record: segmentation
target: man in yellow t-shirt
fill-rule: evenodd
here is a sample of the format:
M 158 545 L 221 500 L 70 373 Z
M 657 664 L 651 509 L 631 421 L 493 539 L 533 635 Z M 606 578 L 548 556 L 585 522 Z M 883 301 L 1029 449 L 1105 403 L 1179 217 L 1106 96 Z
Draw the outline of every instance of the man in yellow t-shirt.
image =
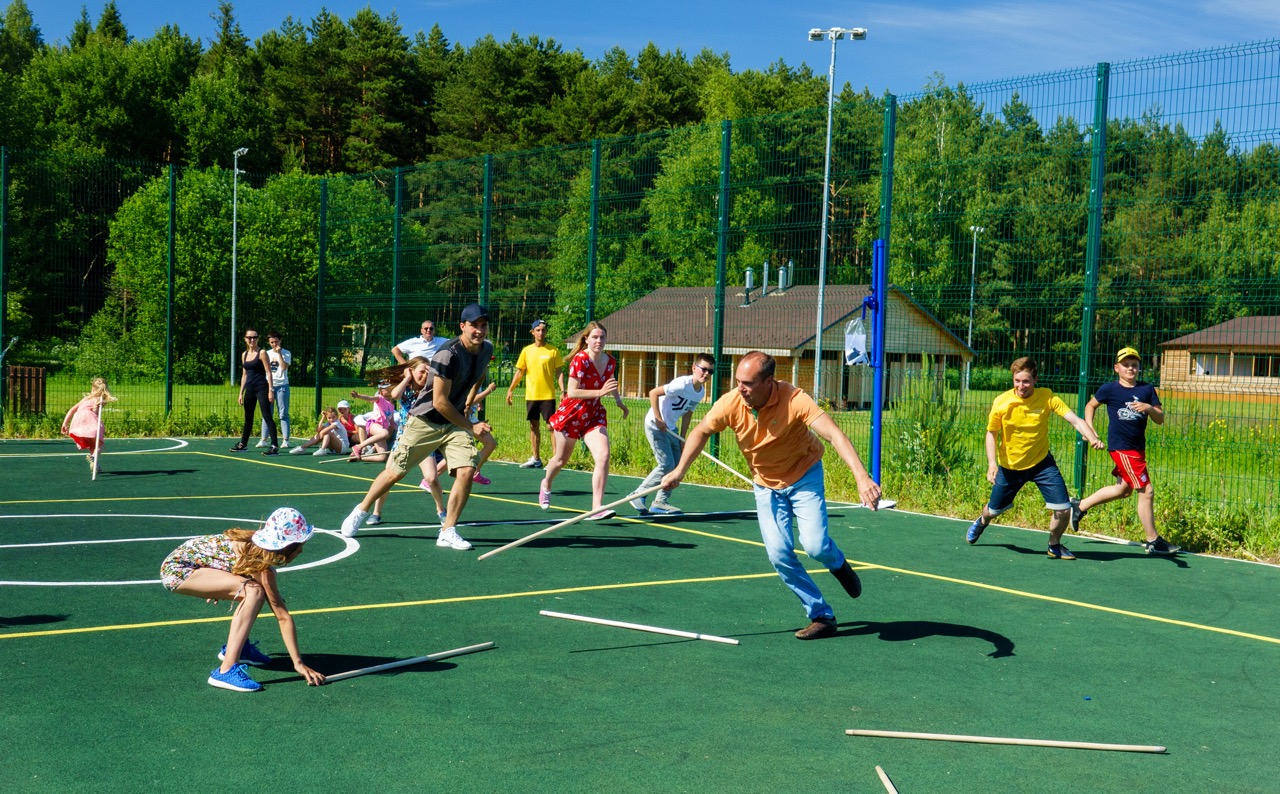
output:
M 519 466 L 522 468 L 543 468 L 540 452 L 541 425 L 549 420 L 555 410 L 555 400 L 557 384 L 561 393 L 564 389 L 563 374 L 564 359 L 559 349 L 546 343 L 547 323 L 539 318 L 533 322 L 531 329 L 534 342 L 522 349 L 515 366 L 516 370 L 506 396 L 506 405 L 512 405 L 514 388 L 527 375 L 526 396 L 526 418 L 530 426 L 531 458 Z
M 1075 557 L 1060 541 L 1069 523 L 1071 503 L 1064 480 L 1049 449 L 1048 440 L 1048 424 L 1051 414 L 1057 414 L 1071 424 L 1096 449 L 1103 449 L 1104 445 L 1091 426 L 1078 417 L 1049 388 L 1037 388 L 1038 365 L 1031 357 L 1022 357 L 1012 363 L 1013 389 L 996 396 L 989 416 L 985 444 L 988 463 L 987 479 L 993 486 L 989 502 L 967 530 L 966 542 L 975 544 L 993 518 L 1010 509 L 1017 493 L 1026 483 L 1035 482 L 1052 514 L 1049 527 L 1048 557 L 1073 561 Z
M 793 385 L 774 379 L 775 359 L 757 350 L 742 356 L 735 372 L 738 387 L 720 398 L 688 436 L 678 464 L 660 483 L 665 493 L 678 486 L 710 437 L 726 428 L 732 429 L 753 477 L 759 525 L 769 558 L 776 572 L 804 605 L 811 624 L 794 634 L 801 641 L 833 636 L 838 631 L 833 611 L 795 553 L 793 540 L 796 533 L 806 554 L 826 567 L 853 599 L 861 594 L 860 579 L 829 535 L 822 462 L 825 439 L 854 474 L 863 505 L 875 510 L 881 494 L 846 435 L 812 398 Z

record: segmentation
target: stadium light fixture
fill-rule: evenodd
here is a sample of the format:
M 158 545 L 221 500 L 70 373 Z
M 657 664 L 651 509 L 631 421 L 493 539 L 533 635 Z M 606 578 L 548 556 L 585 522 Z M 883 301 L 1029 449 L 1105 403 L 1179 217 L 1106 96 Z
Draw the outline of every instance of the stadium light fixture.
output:
M 813 399 L 820 400 L 822 396 L 822 337 L 824 330 L 823 314 L 824 314 L 830 182 L 836 51 L 836 42 L 846 37 L 856 41 L 865 40 L 867 32 L 865 28 L 846 28 L 833 27 L 828 29 L 814 28 L 808 32 L 809 41 L 816 42 L 830 39 L 831 51 L 829 73 L 829 86 L 823 188 L 821 231 L 819 253 L 818 297 L 816 316 L 815 354 Z
M 237 343 L 236 295 L 237 279 L 238 218 L 238 176 L 242 173 L 238 167 L 238 158 L 247 155 L 248 151 L 247 147 L 241 147 L 233 151 L 233 214 L 231 280 L 231 348 L 229 381 L 232 386 L 236 385 Z

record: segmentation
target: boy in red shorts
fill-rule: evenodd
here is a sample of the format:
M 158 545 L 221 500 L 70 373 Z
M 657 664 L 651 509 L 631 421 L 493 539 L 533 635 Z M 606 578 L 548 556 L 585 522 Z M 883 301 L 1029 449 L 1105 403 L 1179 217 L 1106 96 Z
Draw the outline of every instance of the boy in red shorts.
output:
M 1147 469 L 1145 451 L 1145 435 L 1148 418 L 1163 425 L 1164 415 L 1159 398 L 1153 386 L 1137 379 L 1141 368 L 1139 352 L 1131 347 L 1126 347 L 1117 352 L 1114 368 L 1119 380 L 1103 384 L 1085 406 L 1085 420 L 1091 428 L 1097 407 L 1105 404 L 1108 415 L 1108 451 L 1115 464 L 1112 474 L 1118 479 L 1115 484 L 1101 488 L 1086 498 L 1072 501 L 1071 516 L 1072 530 L 1078 532 L 1081 519 L 1095 506 L 1138 493 L 1137 512 L 1146 536 L 1144 547 L 1149 554 L 1173 555 L 1181 550 L 1159 535 L 1155 527 L 1153 501 L 1153 487 Z

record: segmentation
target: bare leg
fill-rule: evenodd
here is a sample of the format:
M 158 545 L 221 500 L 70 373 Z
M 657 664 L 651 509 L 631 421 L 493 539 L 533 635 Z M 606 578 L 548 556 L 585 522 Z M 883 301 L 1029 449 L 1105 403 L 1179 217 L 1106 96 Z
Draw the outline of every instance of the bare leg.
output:
M 450 490 L 446 516 L 441 527 L 456 527 L 471 491 L 472 479 L 475 471 L 475 467 L 461 467 L 454 471 L 454 485 Z
M 529 421 L 530 431 L 530 440 L 533 459 L 542 460 L 540 453 L 540 436 L 541 418 L 539 417 Z
M 607 430 L 603 427 L 597 427 L 588 432 L 584 437 L 584 442 L 594 459 L 594 466 L 592 476 L 592 502 L 593 511 L 598 510 L 603 503 L 609 468 L 610 448 Z
M 481 436 L 482 446 L 478 464 L 475 468 L 476 473 L 479 473 L 481 469 L 495 450 L 497 446 L 496 440 L 491 433 L 486 433 Z
M 404 474 L 389 470 L 384 468 L 373 482 L 364 498 L 358 506 L 359 510 L 369 512 L 376 502 L 388 492 L 390 488 L 403 479 Z
M 1049 544 L 1051 546 L 1060 544 L 1062 536 L 1069 525 L 1070 509 L 1053 511 L 1049 528 Z
M 244 645 L 265 599 L 265 592 L 256 581 L 214 568 L 199 568 L 191 573 L 173 592 L 214 600 L 239 600 L 239 605 L 231 623 L 224 658 L 220 667 L 220 672 L 227 673 L 237 664 Z
M 1129 496 L 1132 492 L 1132 488 L 1122 480 L 1118 479 L 1115 484 L 1101 488 L 1080 502 L 1079 509 L 1085 511 L 1102 504 Z
M 1159 536 L 1155 526 L 1154 513 L 1154 485 L 1148 482 L 1142 489 L 1138 490 L 1137 512 L 1147 540 L 1155 541 Z
M 553 431 L 552 435 L 554 446 L 554 451 L 546 466 L 542 487 L 547 491 L 551 490 L 553 481 L 560 471 L 568 461 L 576 444 L 576 440 L 570 438 L 560 431 Z
M 436 461 L 431 456 L 420 463 L 420 469 L 423 475 L 423 480 L 427 483 L 429 492 L 434 500 L 437 514 L 445 512 L 445 505 L 442 486 L 440 485 Z

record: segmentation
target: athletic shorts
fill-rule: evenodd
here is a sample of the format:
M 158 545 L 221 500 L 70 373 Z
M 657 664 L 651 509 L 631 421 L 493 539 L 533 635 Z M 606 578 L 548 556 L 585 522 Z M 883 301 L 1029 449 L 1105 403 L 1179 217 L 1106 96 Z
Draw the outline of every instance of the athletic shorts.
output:
M 1115 450 L 1109 452 L 1110 456 L 1115 464 L 1112 474 L 1122 480 L 1135 490 L 1140 490 L 1148 485 L 1150 481 L 1145 458 L 1145 452 L 1130 450 Z
M 531 422 L 536 421 L 540 416 L 544 423 L 550 420 L 556 409 L 556 401 L 553 399 L 537 400 L 526 401 L 526 420 Z
M 1015 470 L 999 467 L 988 504 L 988 512 L 992 515 L 999 515 L 1010 508 L 1018 491 L 1027 483 L 1035 483 L 1045 501 L 1046 508 L 1053 510 L 1067 510 L 1070 506 L 1070 499 L 1064 480 L 1053 457 L 1050 453 L 1041 461 L 1028 469 L 1022 470 Z

